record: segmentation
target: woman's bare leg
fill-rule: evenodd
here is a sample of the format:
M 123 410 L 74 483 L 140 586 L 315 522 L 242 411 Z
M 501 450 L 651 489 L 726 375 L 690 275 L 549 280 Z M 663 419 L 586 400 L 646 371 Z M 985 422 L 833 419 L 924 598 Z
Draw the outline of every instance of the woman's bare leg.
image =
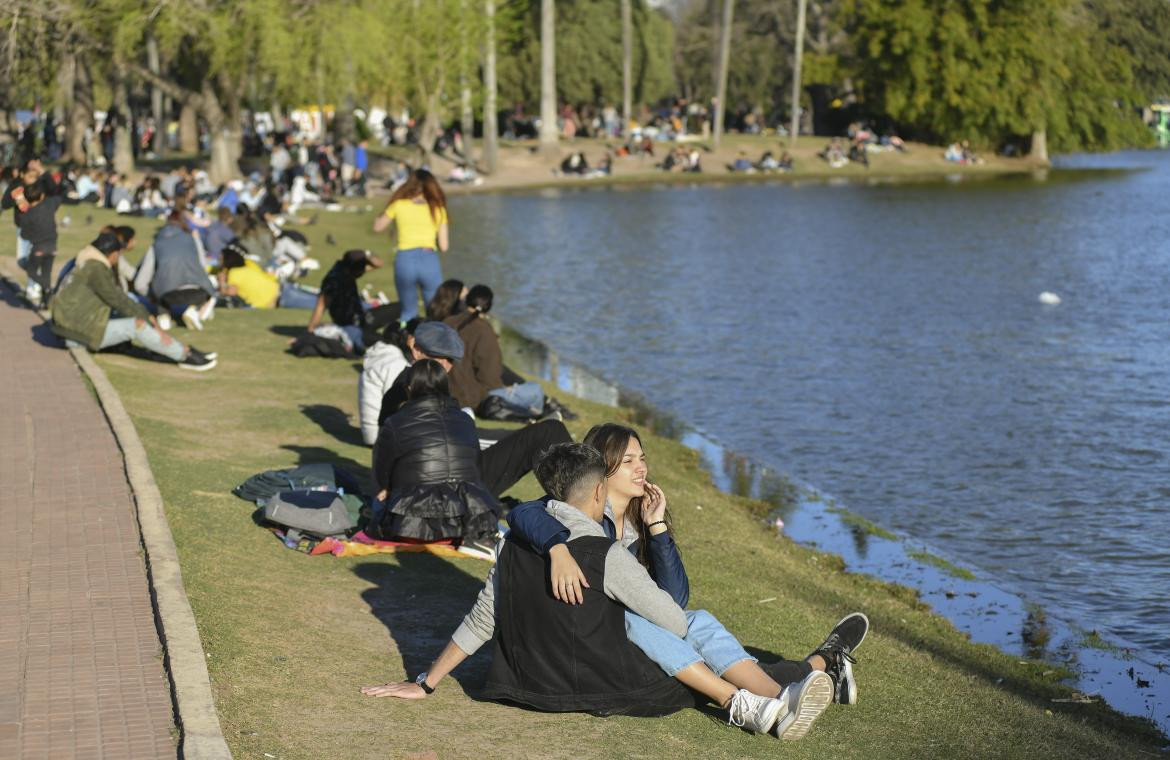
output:
M 722 707 L 727 708 L 737 690 L 736 686 L 717 676 L 704 663 L 700 662 L 691 665 L 678 672 L 675 677 L 678 681 L 689 688 L 706 696 Z
M 754 694 L 766 697 L 777 697 L 782 690 L 781 686 L 761 669 L 757 663 L 751 660 L 744 660 L 733 665 L 724 672 L 721 679 L 739 688 L 745 689 Z

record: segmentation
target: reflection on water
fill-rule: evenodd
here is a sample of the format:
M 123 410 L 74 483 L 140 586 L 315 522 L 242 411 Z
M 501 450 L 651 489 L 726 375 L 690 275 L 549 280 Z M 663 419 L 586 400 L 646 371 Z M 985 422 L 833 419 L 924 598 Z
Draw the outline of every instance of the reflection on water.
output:
M 931 550 L 916 546 L 841 508 L 809 486 L 798 484 L 783 474 L 736 453 L 642 399 L 573 362 L 567 361 L 546 345 L 507 327 L 501 329 L 501 342 L 511 367 L 553 383 L 560 389 L 594 402 L 633 409 L 636 425 L 679 441 L 698 453 L 716 488 L 763 503 L 762 519 L 796 542 L 842 556 L 846 569 L 916 589 L 922 600 L 979 643 L 991 644 L 1011 654 L 1066 666 L 1074 675 L 1071 684 L 1082 693 L 1102 700 L 1125 713 L 1150 718 L 1164 731 L 1170 731 L 1170 673 L 1133 656 L 1133 647 L 1107 642 L 1098 635 L 1050 617 L 1045 610 L 974 576 L 964 568 L 945 567 L 951 563 L 917 560 Z

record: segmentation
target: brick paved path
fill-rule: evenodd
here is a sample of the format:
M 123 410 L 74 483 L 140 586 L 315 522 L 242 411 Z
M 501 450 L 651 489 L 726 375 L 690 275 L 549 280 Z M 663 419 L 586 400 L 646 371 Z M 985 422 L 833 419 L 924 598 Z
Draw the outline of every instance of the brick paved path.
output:
M 0 549 L 0 758 L 147 758 L 176 756 L 172 707 L 151 605 L 134 509 L 118 446 L 98 405 L 67 351 L 35 342 L 34 334 L 51 343 L 47 328 L 31 311 L 18 307 L 7 288 L 0 283 L 0 529 L 4 544 Z

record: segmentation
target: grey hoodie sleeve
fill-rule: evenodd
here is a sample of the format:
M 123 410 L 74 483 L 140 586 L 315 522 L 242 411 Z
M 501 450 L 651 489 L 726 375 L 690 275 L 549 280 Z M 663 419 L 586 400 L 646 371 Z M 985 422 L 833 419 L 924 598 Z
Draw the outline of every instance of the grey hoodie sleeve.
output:
M 464 653 L 470 656 L 491 639 L 494 633 L 496 615 L 495 606 L 497 576 L 494 564 L 487 577 L 484 587 L 479 594 L 473 607 L 456 630 L 451 639 Z
M 685 637 L 688 627 L 685 614 L 668 593 L 659 588 L 647 571 L 627 549 L 615 542 L 606 555 L 604 583 L 604 593 L 636 614 L 680 637 Z

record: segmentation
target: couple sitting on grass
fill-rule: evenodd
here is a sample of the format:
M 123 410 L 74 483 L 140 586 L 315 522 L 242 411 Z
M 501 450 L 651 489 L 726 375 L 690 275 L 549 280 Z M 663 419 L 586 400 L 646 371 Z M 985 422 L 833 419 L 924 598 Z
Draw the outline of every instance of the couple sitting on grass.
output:
M 637 433 L 624 425 L 606 424 L 592 428 L 583 443 L 562 443 L 551 448 L 536 465 L 535 474 L 550 498 L 517 507 L 509 517 L 512 530 L 499 549 L 498 559 L 473 607 L 430 668 L 411 681 L 362 688 L 364 695 L 420 700 L 433 692 L 449 672 L 490 640 L 494 652 L 483 696 L 547 711 L 659 716 L 710 700 L 727 710 L 730 724 L 785 739 L 801 739 L 831 702 L 853 704 L 858 697 L 853 654 L 866 636 L 869 620 L 861 613 L 848 614 L 806 659 L 760 665 L 714 617 L 705 611 L 683 611 L 690 594 L 686 573 L 672 538 L 663 491 L 646 480 L 647 465 Z

